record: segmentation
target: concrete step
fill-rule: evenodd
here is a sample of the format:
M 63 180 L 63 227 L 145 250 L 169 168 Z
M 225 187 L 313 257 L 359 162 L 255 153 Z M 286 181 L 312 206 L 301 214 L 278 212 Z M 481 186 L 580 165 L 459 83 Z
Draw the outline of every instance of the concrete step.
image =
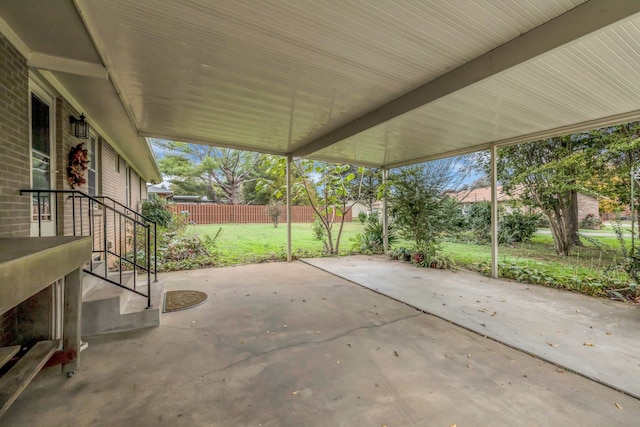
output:
M 159 326 L 162 305 L 163 283 L 151 283 L 151 307 L 147 309 L 147 298 L 92 276 L 88 275 L 84 280 L 97 280 L 97 284 L 88 286 L 88 291 L 83 294 L 82 323 L 82 335 L 86 336 Z M 138 275 L 137 280 L 137 289 L 146 293 L 146 276 Z M 123 272 L 126 286 L 133 287 L 132 272 Z

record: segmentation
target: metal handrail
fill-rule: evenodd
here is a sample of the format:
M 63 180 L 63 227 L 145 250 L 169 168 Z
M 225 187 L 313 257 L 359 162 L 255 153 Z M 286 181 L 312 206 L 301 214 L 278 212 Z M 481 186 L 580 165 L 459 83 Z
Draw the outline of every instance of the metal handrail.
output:
M 137 218 L 141 218 L 148 223 L 153 225 L 154 256 L 154 282 L 158 282 L 157 275 L 157 258 L 158 260 L 157 251 L 157 223 L 151 219 L 141 214 L 127 206 L 117 201 L 109 196 L 88 196 L 97 199 L 106 199 L 110 201 L 114 204 L 122 208 L 126 211 L 133 213 Z
M 42 195 L 56 195 L 60 194 L 69 195 L 72 206 L 72 220 L 73 236 L 77 235 L 76 207 L 78 199 L 79 209 L 80 235 L 84 235 L 83 206 L 83 201 L 86 201 L 88 216 L 88 236 L 94 236 L 98 230 L 95 229 L 95 211 L 102 209 L 102 242 L 97 245 L 96 238 L 92 239 L 92 252 L 102 254 L 105 266 L 103 275 L 95 272 L 93 266 L 93 255 L 90 261 L 89 268 L 83 270 L 89 274 L 96 276 L 110 283 L 123 288 L 147 298 L 147 307 L 151 307 L 151 233 L 151 223 L 154 229 L 154 248 L 155 268 L 153 272 L 157 282 L 157 248 L 156 223 L 137 213 L 144 221 L 120 211 L 98 199 L 107 197 L 95 197 L 78 190 L 46 190 L 26 189 L 20 190 L 20 194 L 36 194 L 37 202 L 38 236 L 42 236 Z M 109 232 L 109 220 L 106 216 L 113 212 L 113 223 L 114 241 L 119 240 L 119 248 L 118 252 L 109 250 L 108 236 Z M 133 289 L 122 284 L 122 275 L 124 262 L 128 264 L 133 268 Z M 110 255 L 118 258 L 119 282 L 109 277 L 108 261 Z M 145 265 L 138 262 L 138 230 L 140 226 L 144 232 Z M 146 293 L 137 289 L 137 271 L 146 272 L 147 278 Z M 133 260 L 129 259 L 123 252 L 122 248 L 124 240 L 124 251 L 128 250 L 126 241 L 132 237 L 133 249 Z M 55 216 L 56 235 L 60 232 L 59 217 L 65 212 L 56 208 L 59 214 Z M 133 229 L 130 236 L 126 230 L 130 225 Z M 49 205 L 49 212 L 53 212 L 53 207 Z M 114 235 L 119 228 L 119 236 Z M 123 233 L 123 220 L 124 222 L 124 236 Z

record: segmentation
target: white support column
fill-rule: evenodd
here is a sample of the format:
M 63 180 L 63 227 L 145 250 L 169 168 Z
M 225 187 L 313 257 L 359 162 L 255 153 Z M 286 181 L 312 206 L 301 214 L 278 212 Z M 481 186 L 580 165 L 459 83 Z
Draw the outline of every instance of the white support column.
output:
M 491 180 L 491 252 L 492 256 L 491 263 L 491 276 L 494 278 L 498 278 L 498 214 L 497 191 L 497 146 L 492 143 L 491 150 L 491 174 L 490 178 Z
M 291 162 L 292 158 L 289 153 L 286 158 L 286 201 L 287 223 L 287 261 L 291 262 L 292 258 L 291 237 Z
M 388 223 L 387 200 L 387 185 L 388 171 L 386 168 L 382 168 L 383 193 L 383 249 L 386 254 L 389 249 L 388 234 Z

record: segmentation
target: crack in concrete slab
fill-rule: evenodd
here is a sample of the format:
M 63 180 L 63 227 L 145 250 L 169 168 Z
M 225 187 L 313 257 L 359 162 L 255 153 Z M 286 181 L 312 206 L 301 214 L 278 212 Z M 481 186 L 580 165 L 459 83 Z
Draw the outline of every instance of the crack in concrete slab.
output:
M 319 344 L 323 344 L 335 341 L 356 332 L 363 330 L 369 330 L 386 326 L 405 320 L 415 318 L 426 314 L 419 312 L 418 313 L 408 316 L 401 317 L 384 323 L 362 326 L 348 330 L 340 334 L 321 341 L 308 341 L 293 343 L 262 352 L 262 353 L 253 354 L 219 369 L 212 370 L 200 376 L 203 377 L 231 369 L 245 362 L 253 360 L 279 351 L 300 347 L 310 346 Z

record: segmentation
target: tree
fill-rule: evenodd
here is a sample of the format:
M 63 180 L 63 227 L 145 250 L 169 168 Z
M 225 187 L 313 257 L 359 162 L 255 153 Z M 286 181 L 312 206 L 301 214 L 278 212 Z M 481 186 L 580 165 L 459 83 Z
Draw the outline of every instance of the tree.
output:
M 539 209 L 548 217 L 556 251 L 558 254 L 568 256 L 572 247 L 581 244 L 578 234 L 578 211 L 577 196 L 579 192 L 591 193 L 588 184 L 593 172 L 594 156 L 598 153 L 588 133 L 579 133 L 530 143 L 501 148 L 498 152 L 497 164 L 498 170 L 498 179 L 502 184 L 505 192 L 521 200 L 524 205 Z M 485 163 L 488 170 L 488 158 Z
M 248 183 L 243 189 L 246 199 L 251 201 L 256 204 L 266 205 L 273 201 L 284 201 L 286 193 L 286 157 L 280 156 L 266 155 L 262 163 L 258 166 L 256 176 L 260 177 L 256 180 Z M 291 205 L 295 206 L 304 205 L 309 205 L 307 194 L 303 190 L 301 185 L 302 179 L 297 168 L 292 167 L 291 174 L 292 185 L 291 186 Z M 311 189 L 312 200 L 316 200 L 315 191 Z
M 373 203 L 378 200 L 379 189 L 382 184 L 382 170 L 378 168 L 364 168 L 362 173 L 361 192 L 361 202 L 371 211 Z M 357 173 L 357 168 L 352 166 L 352 172 Z
M 344 223 L 344 216 L 350 211 L 354 204 L 361 199 L 362 185 L 364 169 L 359 167 L 354 173 L 351 166 L 307 160 L 300 160 L 295 162 L 295 166 L 301 178 L 299 185 L 307 196 L 308 200 L 316 215 L 318 223 L 317 234 L 323 241 L 327 254 L 338 254 L 340 241 Z M 334 238 L 334 224 L 339 220 L 339 229 Z
M 183 178 L 183 182 L 196 182 L 207 185 L 209 195 L 216 195 L 221 202 L 231 204 L 240 204 L 244 202 L 242 195 L 242 187 L 247 183 L 259 179 L 254 175 L 256 168 L 264 161 L 264 155 L 245 151 L 194 144 L 166 141 L 155 142 L 169 153 L 166 157 L 172 157 L 176 163 L 173 176 Z
M 491 185 L 490 177 L 485 175 L 480 177 L 475 180 L 468 186 L 468 190 L 474 190 L 479 188 L 483 188 L 490 187 Z
M 191 162 L 185 155 L 169 154 L 160 159 L 158 163 L 161 172 L 171 184 L 174 194 L 185 195 L 205 196 L 210 200 L 217 201 L 217 195 L 214 189 L 207 185 L 200 177 L 196 165 Z
M 391 215 L 394 221 L 396 229 L 401 236 L 415 242 L 417 248 L 433 256 L 438 248 L 441 235 L 451 226 L 451 206 L 456 202 L 447 195 L 447 190 L 458 187 L 466 176 L 467 170 L 462 171 L 456 166 L 460 159 L 448 158 L 402 168 L 397 170 L 390 174 L 388 195 Z
M 599 129 L 591 132 L 591 137 L 601 149 L 601 153 L 598 157 L 594 177 L 591 184 L 601 197 L 609 212 L 618 211 L 631 204 L 631 172 L 640 165 L 640 122 L 633 122 Z M 635 205 L 640 204 L 640 195 L 636 194 Z

